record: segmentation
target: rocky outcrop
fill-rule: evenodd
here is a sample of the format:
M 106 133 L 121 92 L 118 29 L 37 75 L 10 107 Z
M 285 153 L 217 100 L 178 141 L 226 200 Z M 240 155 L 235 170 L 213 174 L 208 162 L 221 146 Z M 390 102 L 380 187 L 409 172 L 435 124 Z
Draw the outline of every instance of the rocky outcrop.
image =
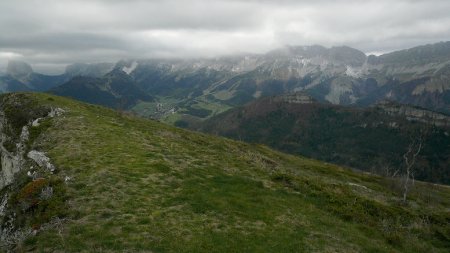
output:
M 12 182 L 15 174 L 19 172 L 24 163 L 24 157 L 23 159 L 24 151 L 24 142 L 28 141 L 29 134 L 27 126 L 24 126 L 18 143 L 15 143 L 16 148 L 16 152 L 12 152 L 4 146 L 5 141 L 12 139 L 5 133 L 5 129 L 7 122 L 6 118 L 2 112 L 0 112 L 0 155 L 1 159 L 0 182 L 0 190 L 1 190 Z
M 47 109 L 47 115 L 43 117 L 36 117 L 41 113 L 27 113 L 22 115 L 27 115 L 25 124 L 21 129 L 20 135 L 14 134 L 18 126 L 12 126 L 13 120 L 9 117 L 20 113 L 23 108 L 28 108 L 21 103 L 20 98 L 14 98 L 14 95 L 9 95 L 9 102 L 2 101 L 0 109 L 0 155 L 1 159 L 0 178 L 0 249 L 9 249 L 32 234 L 33 230 L 29 227 L 18 227 L 16 223 L 18 213 L 13 209 L 14 204 L 8 203 L 9 197 L 18 186 L 22 184 L 17 181 L 23 182 L 17 176 L 21 171 L 28 170 L 27 175 L 32 178 L 30 183 L 34 183 L 38 180 L 47 180 L 42 178 L 43 175 L 53 174 L 56 169 L 44 152 L 35 150 L 29 151 L 31 145 L 30 141 L 30 129 L 39 127 L 42 120 L 59 116 L 63 114 L 64 110 L 60 108 L 55 108 Z M 39 198 L 46 199 L 53 197 L 53 188 L 49 186 L 43 188 Z M 5 113 L 5 106 L 11 106 L 11 103 L 15 105 L 19 105 L 19 111 L 15 114 Z
M 411 121 L 416 121 L 431 124 L 442 127 L 450 127 L 450 116 L 443 114 L 431 111 L 417 107 L 395 103 L 390 101 L 382 101 L 375 106 L 381 109 L 391 116 L 396 116 L 400 115 L 405 117 Z
M 50 163 L 50 159 L 46 156 L 44 152 L 40 152 L 35 150 L 31 150 L 27 155 L 27 157 L 34 161 L 36 163 L 41 167 L 45 168 L 52 173 L 54 172 L 55 168 L 55 166 L 54 165 Z
M 6 134 L 7 119 L 2 111 L 0 111 L 0 155 L 1 159 L 0 182 L 0 191 L 6 186 L 12 183 L 14 177 L 23 167 L 26 161 L 24 157 L 26 152 L 26 145 L 29 139 L 29 127 L 39 127 L 39 121 L 40 121 L 46 118 L 52 118 L 63 114 L 64 110 L 60 108 L 52 108 L 45 118 L 30 119 L 29 123 L 22 127 L 22 131 L 20 137 L 17 142 L 14 143 L 15 147 L 15 152 L 10 151 L 3 145 L 6 140 L 11 140 L 12 138 Z M 32 160 L 39 166 L 47 169 L 48 171 L 53 172 L 56 168 L 50 163 L 50 159 L 43 152 L 32 150 L 28 152 L 26 157 Z
M 295 104 L 310 104 L 315 102 L 317 101 L 307 94 L 302 92 L 295 92 L 297 93 L 292 93 L 280 96 L 278 96 L 274 98 L 273 99 L 274 102 L 283 102 Z

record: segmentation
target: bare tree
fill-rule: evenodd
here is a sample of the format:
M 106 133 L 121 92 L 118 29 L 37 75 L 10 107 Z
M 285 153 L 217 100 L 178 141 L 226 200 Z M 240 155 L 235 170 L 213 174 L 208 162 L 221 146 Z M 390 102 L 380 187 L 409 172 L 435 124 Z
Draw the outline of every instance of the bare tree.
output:
M 403 154 L 403 158 L 405 166 L 405 170 L 403 188 L 403 202 L 406 202 L 407 198 L 407 195 L 409 191 L 410 184 L 410 180 L 412 180 L 413 185 L 414 183 L 414 167 L 417 160 L 417 158 L 423 146 L 423 133 L 421 133 L 419 137 L 412 140 L 408 147 L 408 150 Z M 395 177 L 398 171 L 397 170 L 394 174 L 394 178 Z

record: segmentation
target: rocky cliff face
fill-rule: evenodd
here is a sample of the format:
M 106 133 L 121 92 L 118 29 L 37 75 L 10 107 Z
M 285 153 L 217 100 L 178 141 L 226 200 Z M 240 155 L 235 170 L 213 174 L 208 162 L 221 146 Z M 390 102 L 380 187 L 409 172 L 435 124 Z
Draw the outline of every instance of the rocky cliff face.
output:
M 443 127 L 450 127 L 450 116 L 421 108 L 407 105 L 400 104 L 389 101 L 382 101 L 376 105 L 377 108 L 381 108 L 383 110 L 388 114 L 392 116 L 402 116 L 406 117 L 409 121 L 416 121 Z
M 28 140 L 29 137 L 28 126 L 23 126 L 22 131 L 17 143 L 14 142 L 11 137 L 7 135 L 6 127 L 8 127 L 6 118 L 4 113 L 0 112 L 0 154 L 1 160 L 0 183 L 0 191 L 12 183 L 14 178 L 15 174 L 19 172 L 23 166 L 25 162 L 24 156 L 25 148 L 25 144 Z M 11 145 L 15 145 L 15 151 L 9 150 L 5 147 L 7 141 Z

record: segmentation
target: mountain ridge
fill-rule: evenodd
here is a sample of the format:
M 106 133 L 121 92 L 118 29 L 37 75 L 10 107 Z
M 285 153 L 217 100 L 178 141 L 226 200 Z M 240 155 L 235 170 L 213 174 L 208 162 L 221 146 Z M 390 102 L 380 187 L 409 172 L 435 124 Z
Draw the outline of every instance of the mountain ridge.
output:
M 181 59 L 156 59 L 122 60 L 114 64 L 76 64 L 68 67 L 66 73 L 59 77 L 37 76 L 26 84 L 13 78 L 0 80 L 4 90 L 19 90 L 25 86 L 30 90 L 47 90 L 67 82 L 78 75 L 101 78 L 111 71 L 118 69 L 130 76 L 135 86 L 156 99 L 156 103 L 141 102 L 124 109 L 140 113 L 144 116 L 157 117 L 162 113 L 151 114 L 159 109 L 158 103 L 165 107 L 175 109 L 175 114 L 166 115 L 167 121 L 172 122 L 191 112 L 190 117 L 204 118 L 195 116 L 200 109 L 206 118 L 232 107 L 242 105 L 260 97 L 269 96 L 298 91 L 305 91 L 319 101 L 343 105 L 353 105 L 366 107 L 387 99 L 406 104 L 414 105 L 449 114 L 450 106 L 450 42 L 442 42 L 376 56 L 367 56 L 359 50 L 344 46 L 327 48 L 320 46 L 288 46 L 270 51 L 264 54 L 246 54 L 213 58 Z
M 87 77 L 79 76 L 72 79 L 68 82 L 58 87 L 52 89 L 48 92 L 58 95 L 68 96 L 83 101 L 103 105 L 117 109 L 125 109 L 136 104 L 139 101 L 147 101 L 145 102 L 153 101 L 153 98 L 145 93 L 138 87 L 134 85 L 134 83 L 126 73 L 118 69 L 116 69 L 101 77 Z

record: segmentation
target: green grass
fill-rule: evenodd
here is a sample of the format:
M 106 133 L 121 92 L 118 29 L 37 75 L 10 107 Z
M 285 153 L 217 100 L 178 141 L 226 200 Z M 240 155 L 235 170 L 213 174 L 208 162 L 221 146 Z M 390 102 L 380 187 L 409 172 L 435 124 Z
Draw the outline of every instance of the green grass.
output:
M 105 251 L 134 252 L 449 252 L 450 188 L 417 182 L 407 205 L 402 204 L 395 183 L 383 178 L 366 174 L 358 174 L 330 164 L 276 152 L 264 146 L 252 145 L 180 129 L 154 121 L 142 119 L 97 106 L 84 104 L 64 98 L 42 94 L 31 94 L 31 98 L 43 104 L 64 108 L 68 112 L 62 117 L 56 118 L 41 131 L 45 138 L 38 138 L 39 146 L 46 151 L 58 169 L 58 177 L 69 175 L 72 179 L 66 186 L 67 219 L 60 231 L 51 229 L 39 233 L 25 242 L 21 250 L 77 252 L 101 252 Z

